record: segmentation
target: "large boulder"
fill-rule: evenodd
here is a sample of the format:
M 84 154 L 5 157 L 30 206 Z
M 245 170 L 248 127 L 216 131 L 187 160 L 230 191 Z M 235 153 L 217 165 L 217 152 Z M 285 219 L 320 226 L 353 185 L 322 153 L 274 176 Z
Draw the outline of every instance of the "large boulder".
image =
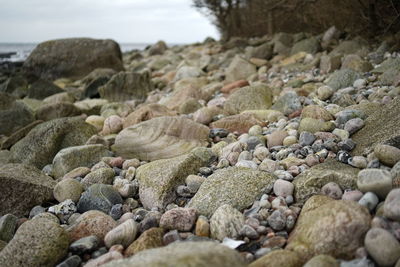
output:
M 55 119 L 38 125 L 33 129 L 22 139 L 13 146 L 11 148 L 13 162 L 30 164 L 35 166 L 40 169 L 46 165 L 51 163 L 57 152 L 66 147 L 84 145 L 89 138 L 97 133 L 95 127 L 84 122 L 83 118 L 77 117 L 73 117 L 71 118 L 65 118 Z
M 122 57 L 121 51 L 119 46 L 115 41 L 109 40 L 100 40 L 85 38 L 71 38 L 69 39 L 63 39 L 47 41 L 39 44 L 32 52 L 24 63 L 23 67 L 24 71 L 42 78 L 53 80 L 64 77 L 65 78 L 78 79 L 84 77 L 96 68 L 110 68 L 119 71 L 123 70 Z
M 140 199 L 144 207 L 150 209 L 154 207 L 158 207 L 163 208 L 167 205 L 175 200 L 176 196 L 175 192 L 178 185 L 184 184 L 187 176 L 191 174 L 196 174 L 200 167 L 206 166 L 213 158 L 215 156 L 208 148 L 197 148 L 187 154 L 169 159 L 157 160 L 142 166 L 137 169 L 136 176 L 139 182 L 139 193 Z
M 343 189 L 357 189 L 357 177 L 359 169 L 351 167 L 350 165 L 338 162 L 335 160 L 330 160 L 324 163 L 316 165 L 298 176 L 296 178 L 293 182 L 295 189 L 295 197 L 297 202 L 304 202 L 313 195 L 320 193 L 320 189 L 327 183 L 333 182 L 339 185 Z
M 43 218 L 36 218 L 22 224 L 18 229 L 14 237 L 0 253 L 0 266 L 19 267 L 17 266 L 50 267 L 54 266 L 67 255 L 69 243 L 69 237 L 65 230 L 58 224 L 50 220 Z
M 117 135 L 115 140 L 115 144 L 112 148 L 118 156 L 125 158 L 138 158 L 142 160 L 150 161 L 160 159 L 170 158 L 184 154 L 199 146 L 207 146 L 208 142 L 209 127 L 203 125 L 186 118 L 176 116 L 174 117 L 157 117 L 126 128 Z
M 354 258 L 356 250 L 363 245 L 363 237 L 370 227 L 371 216 L 366 208 L 353 201 L 347 200 L 334 200 L 329 197 L 320 195 L 311 197 L 305 204 L 297 221 L 295 229 L 292 232 L 288 241 L 287 249 L 297 252 L 302 259 L 306 261 L 319 254 L 326 254 L 338 258 L 350 260 Z
M 241 211 L 253 204 L 254 201 L 267 191 L 272 188 L 276 177 L 266 172 L 248 169 L 248 168 L 231 167 L 216 171 L 203 182 L 198 191 L 188 204 L 188 206 L 196 209 L 198 213 L 209 217 L 221 206 L 225 204 L 230 204 L 232 207 Z
M 31 110 L 23 103 L 19 101 L 14 97 L 5 93 L 0 93 L 0 134 L 9 135 L 20 128 L 23 127 L 34 121 L 34 116 Z
M 353 141 L 355 141 L 357 145 L 355 149 L 352 152 L 353 155 L 367 154 L 373 151 L 374 147 L 378 144 L 384 144 L 394 146 L 400 149 L 400 120 L 398 119 L 398 115 L 400 112 L 400 97 L 397 97 L 390 103 L 378 109 L 368 117 L 365 121 L 365 125 L 362 129 L 355 133 L 352 137 Z
M 41 205 L 42 203 L 53 199 L 53 190 L 56 184 L 56 182 L 50 177 L 46 175 L 36 168 L 35 167 L 23 164 L 7 164 L 0 167 L 0 216 L 10 213 L 18 216 L 22 216 L 28 214 L 31 208 L 37 205 Z
M 150 266 L 154 267 L 169 266 L 186 266 L 231 267 L 242 267 L 246 266 L 240 254 L 234 250 L 214 242 L 206 242 L 175 242 L 165 247 L 146 250 L 142 251 L 127 259 L 115 260 L 104 265 L 104 267 L 111 267 L 115 266 L 124 267 L 129 267 Z

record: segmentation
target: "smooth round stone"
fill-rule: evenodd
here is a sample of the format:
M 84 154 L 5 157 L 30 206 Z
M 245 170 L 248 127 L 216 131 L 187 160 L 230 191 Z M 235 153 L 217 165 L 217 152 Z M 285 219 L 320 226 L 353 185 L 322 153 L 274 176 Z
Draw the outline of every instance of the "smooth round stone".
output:
M 392 178 L 390 172 L 385 170 L 379 169 L 363 169 L 358 174 L 357 185 L 359 190 L 363 192 L 373 192 L 383 200 L 392 188 Z
M 252 160 L 252 154 L 248 151 L 242 151 L 239 155 L 238 161 L 245 160 Z
M 260 147 L 256 147 L 256 149 L 254 151 L 253 156 L 261 161 L 262 161 L 270 155 L 270 153 L 268 149 L 264 146 L 258 146 Z
M 80 198 L 81 194 L 84 190 L 84 189 L 81 183 L 74 179 L 69 178 L 61 180 L 59 183 L 58 182 L 54 188 L 53 193 L 54 197 L 57 201 L 62 202 L 68 199 L 70 199 L 74 202 L 78 202 Z
M 55 223 L 60 224 L 60 220 L 59 219 L 55 214 L 48 212 L 44 212 L 42 213 L 41 213 L 33 217 L 32 220 L 41 219 L 45 219 L 51 221 Z
M 30 212 L 29 215 L 29 217 L 30 219 L 41 213 L 47 212 L 45 211 L 47 210 L 43 207 L 38 205 L 38 206 L 33 207 Z
M 116 204 L 112 206 L 109 214 L 114 220 L 116 220 L 120 219 L 123 214 L 123 205 L 121 204 Z
M 318 98 L 322 100 L 326 100 L 330 98 L 333 95 L 334 91 L 331 87 L 324 85 L 326 86 L 322 86 L 317 89 L 317 94 Z
M 368 192 L 364 194 L 358 202 L 361 205 L 368 208 L 371 211 L 376 207 L 379 202 L 379 200 L 377 196 L 373 193 L 372 192 Z
M 115 134 L 122 130 L 123 126 L 123 121 L 119 116 L 115 115 L 112 115 L 105 119 L 102 132 L 103 135 Z
M 268 148 L 274 147 L 275 146 L 279 146 L 283 145 L 283 141 L 288 135 L 286 131 L 276 131 L 271 134 L 267 136 L 267 142 Z
M 125 247 L 125 248 L 129 246 L 135 239 L 138 232 L 139 224 L 132 219 L 129 219 L 107 233 L 104 239 L 105 245 L 109 248 L 114 245 L 119 244 Z
M 82 185 L 86 188 L 94 184 L 112 184 L 113 180 L 115 176 L 115 173 L 113 169 L 109 167 L 101 167 L 98 169 L 92 170 L 92 172 L 86 175 L 82 181 Z M 103 162 L 105 164 L 108 166 L 107 164 Z
M 364 243 L 367 250 L 369 254 L 376 262 L 380 266 L 393 266 L 397 261 L 400 257 L 400 244 L 398 240 L 389 232 L 383 229 L 379 228 L 371 228 L 366 234 Z
M 307 146 L 313 144 L 313 143 L 316 139 L 316 138 L 313 133 L 308 132 L 304 131 L 300 133 L 299 142 L 300 145 L 303 146 Z
M 273 230 L 280 231 L 284 229 L 286 225 L 286 217 L 284 213 L 280 210 L 275 210 L 267 219 L 267 221 L 269 225 Z
M 97 131 L 101 131 L 103 128 L 104 123 L 105 119 L 104 117 L 97 115 L 91 115 L 86 118 L 85 122 L 94 126 L 97 130 Z
M 200 187 L 202 183 L 207 179 L 201 176 L 195 175 L 189 175 L 186 179 L 186 181 L 185 181 L 188 188 L 191 193 L 196 193 Z
M 248 134 L 251 136 L 256 136 L 261 135 L 263 130 L 262 131 L 262 127 L 258 125 L 255 125 L 253 126 L 249 129 Z
M 361 169 L 365 169 L 367 167 L 368 163 L 367 159 L 365 157 L 361 156 L 354 156 L 348 160 L 348 163 L 352 166 Z
M 320 163 L 319 158 L 317 155 L 313 154 L 309 154 L 309 156 L 308 154 L 305 160 L 305 164 L 306 162 L 307 166 L 311 167 L 316 165 Z
M 350 135 L 348 131 L 341 129 L 337 128 L 333 130 L 332 133 L 339 137 L 342 141 L 348 139 Z
M 160 221 L 160 227 L 170 230 L 174 230 L 175 229 L 179 231 L 190 231 L 193 227 L 196 221 L 196 210 L 192 208 L 176 208 L 169 210 L 162 215 Z
M 366 86 L 367 82 L 366 79 L 358 79 L 354 81 L 353 86 L 353 87 L 357 88 L 361 88 Z
M 400 162 L 399 162 L 395 164 L 391 170 L 391 174 L 393 179 L 400 178 Z M 397 186 L 400 187 L 400 184 Z
M 208 176 L 212 174 L 213 172 L 213 170 L 211 168 L 207 167 L 203 167 L 199 168 L 199 173 L 203 175 Z
M 277 179 L 279 180 L 276 180 L 273 187 L 273 191 L 276 196 L 286 197 L 290 195 L 293 195 L 294 187 L 294 186 L 291 182 L 281 179 Z
M 391 190 L 389 194 L 388 194 L 384 203 L 384 216 L 392 220 L 394 220 L 400 222 L 400 188 L 396 189 Z
M 240 235 L 244 237 L 246 237 L 250 239 L 258 239 L 259 237 L 259 235 L 255 229 L 248 225 L 244 225 L 239 232 Z
M 87 189 L 82 195 L 78 203 L 77 207 L 79 212 L 82 213 L 91 210 L 98 210 L 103 212 L 107 214 L 109 213 L 113 205 L 118 204 L 122 204 L 123 201 L 119 193 L 110 185 L 98 184 L 94 184 Z
M 297 140 L 296 136 L 287 136 L 283 141 L 283 145 L 285 146 L 289 146 L 297 143 L 298 140 Z
M 353 190 L 349 191 L 345 191 L 342 196 L 342 200 L 349 200 L 358 202 L 363 196 L 363 193 L 361 191 L 357 190 Z
M 7 242 L 9 242 L 12 238 L 14 235 L 17 225 L 17 217 L 11 214 L 7 214 L 1 217 L 0 218 L 0 240 Z
M 260 163 L 259 168 L 260 170 L 272 173 L 276 171 L 280 168 L 279 162 L 266 158 Z
M 254 161 L 248 160 L 242 160 L 238 161 L 235 165 L 237 167 L 249 168 L 250 169 L 257 170 L 258 166 Z
M 78 255 L 74 255 L 70 257 L 69 257 L 57 265 L 56 267 L 79 267 L 81 265 L 82 261 L 82 260 Z
M 337 200 L 341 199 L 343 194 L 342 190 L 339 185 L 333 182 L 330 182 L 326 184 L 321 188 L 321 192 L 322 194 L 330 197 Z
M 363 128 L 365 124 L 364 122 L 365 121 L 360 118 L 353 118 L 355 119 L 351 119 L 345 123 L 344 128 L 344 130 L 348 131 L 350 135 L 354 134 L 356 132 L 362 128 Z
M 277 179 L 282 179 L 287 181 L 291 181 L 293 180 L 293 176 L 288 172 L 283 170 L 277 170 L 273 172 L 275 173 L 274 174 L 279 178 Z
M 397 148 L 392 146 L 386 145 L 380 145 L 382 144 L 375 146 L 374 152 L 375 156 L 379 159 L 379 161 L 386 165 L 391 167 L 395 165 L 399 160 L 400 162 L 400 149 Z
M 85 237 L 84 237 L 75 241 L 74 242 L 70 244 L 69 249 L 72 252 L 76 254 L 82 254 L 91 252 L 98 248 L 100 242 L 99 238 L 93 235 Z
M 254 150 L 258 145 L 262 145 L 264 144 L 262 140 L 257 136 L 250 136 L 246 141 L 246 143 L 249 151 L 250 150 Z

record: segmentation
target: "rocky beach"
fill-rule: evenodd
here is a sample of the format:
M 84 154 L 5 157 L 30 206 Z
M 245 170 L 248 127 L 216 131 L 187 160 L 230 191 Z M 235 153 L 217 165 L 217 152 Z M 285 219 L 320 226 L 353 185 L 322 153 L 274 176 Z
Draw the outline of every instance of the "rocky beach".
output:
M 329 267 L 400 266 L 400 52 L 400 34 L 384 36 L 370 40 L 342 32 L 333 27 L 318 35 L 279 33 L 256 38 L 233 38 L 225 43 L 209 38 L 199 44 L 172 46 L 160 41 L 144 49 L 122 53 L 119 44 L 113 41 L 84 38 L 60 39 L 39 43 L 22 65 L 0 68 L 0 266 L 121 267 L 147 266 L 270 267 Z

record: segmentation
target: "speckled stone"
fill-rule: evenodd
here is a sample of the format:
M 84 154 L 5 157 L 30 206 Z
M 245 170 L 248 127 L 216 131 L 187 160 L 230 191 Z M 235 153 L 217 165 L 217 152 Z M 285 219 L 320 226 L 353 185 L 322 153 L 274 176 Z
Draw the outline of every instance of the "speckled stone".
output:
M 343 194 L 342 190 L 339 185 L 333 182 L 331 182 L 326 184 L 321 188 L 321 192 L 322 194 L 330 197 L 337 200 L 341 199 Z
M 291 182 L 283 180 L 284 179 L 279 179 L 275 181 L 273 188 L 273 192 L 274 192 L 276 196 L 280 196 L 285 197 L 291 195 L 293 195 L 294 187 L 294 186 Z
M 53 191 L 54 198 L 58 201 L 61 202 L 66 201 L 64 200 L 70 199 L 75 202 L 78 202 L 80 198 L 81 194 L 84 190 L 83 185 L 82 187 L 81 183 L 74 179 L 68 178 L 67 179 L 63 179 L 59 182 L 56 185 Z
M 226 237 L 234 239 L 238 238 L 240 229 L 244 226 L 244 217 L 242 213 L 241 213 L 230 205 L 226 204 L 219 207 L 212 216 L 210 220 L 210 232 L 212 238 L 217 239 L 221 241 Z
M 379 169 L 363 169 L 358 174 L 357 185 L 359 190 L 363 192 L 373 192 L 379 197 L 383 199 L 385 198 L 392 188 L 392 178 L 390 172 L 385 170 Z
M 11 214 L 7 214 L 1 217 L 0 218 L 0 240 L 7 242 L 9 242 L 12 238 L 14 235 L 17 225 L 17 217 Z
M 87 174 L 81 182 L 85 189 L 89 188 L 91 185 L 98 184 L 112 184 L 113 178 L 115 177 L 115 173 L 113 169 L 108 167 L 106 168 L 100 168 L 92 171 L 91 173 Z
M 400 149 L 396 147 L 387 145 L 380 145 L 382 144 L 375 146 L 374 152 L 375 156 L 384 164 L 391 167 L 395 165 L 399 160 L 400 162 Z
M 367 233 L 365 237 L 365 246 L 367 250 L 369 255 L 381 266 L 393 266 L 400 257 L 400 244 L 398 240 L 389 232 L 381 228 L 371 228 Z
M 137 240 L 136 240 L 125 250 L 124 255 L 129 257 L 141 251 L 154 248 L 161 247 L 164 245 L 163 241 L 163 237 L 165 230 L 161 228 L 157 228 L 155 227 L 147 230 L 141 234 Z
M 195 223 L 196 219 L 196 210 L 192 208 L 176 208 L 169 210 L 162 215 L 160 221 L 160 227 L 161 227 L 168 230 L 173 230 L 175 229 L 179 231 L 190 231 L 193 227 Z
M 91 210 L 98 210 L 102 211 L 107 214 L 110 212 L 112 206 L 116 204 L 122 204 L 123 202 L 121 197 L 117 191 L 110 185 L 94 184 L 87 189 L 82 195 L 77 205 L 78 211 L 82 213 Z
M 384 208 L 384 216 L 392 220 L 399 221 L 400 221 L 400 188 L 389 191 L 390 192 L 385 199 Z

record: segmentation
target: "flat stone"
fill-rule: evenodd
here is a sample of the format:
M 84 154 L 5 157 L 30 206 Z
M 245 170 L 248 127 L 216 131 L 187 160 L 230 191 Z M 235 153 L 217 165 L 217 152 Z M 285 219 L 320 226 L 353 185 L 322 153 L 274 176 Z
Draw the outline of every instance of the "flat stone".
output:
M 107 248 L 110 248 L 115 245 L 121 245 L 125 248 L 127 247 L 135 240 L 139 230 L 139 224 L 135 221 L 133 219 L 129 219 L 107 233 L 104 239 L 105 244 Z
M 244 226 L 244 221 L 245 219 L 243 214 L 228 204 L 224 204 L 217 209 L 211 217 L 210 222 L 210 232 L 212 238 L 217 239 L 221 241 L 226 238 L 238 239 L 241 228 Z
M 126 128 L 133 125 L 140 123 L 140 122 L 149 120 L 157 117 L 168 116 L 174 116 L 178 114 L 174 111 L 173 111 L 166 107 L 166 106 L 154 103 L 155 104 L 150 104 L 144 105 L 140 107 L 131 113 L 125 118 L 124 119 L 123 128 Z
M 125 250 L 124 255 L 128 257 L 129 257 L 141 251 L 149 249 L 156 248 L 164 246 L 163 237 L 165 230 L 161 228 L 154 227 L 145 231 Z
M 118 204 L 122 204 L 122 199 L 119 193 L 110 185 L 97 184 L 93 184 L 83 193 L 78 203 L 77 207 L 79 212 L 82 213 L 91 210 L 98 210 L 103 212 L 107 214 L 109 213 L 113 205 Z
M 245 113 L 241 113 L 243 114 L 240 114 L 229 116 L 223 118 L 213 122 L 210 124 L 210 128 L 215 129 L 224 129 L 230 132 L 238 132 L 239 134 L 246 133 L 248 132 L 251 127 L 255 125 L 264 126 L 265 124 L 264 122 L 252 114 Z
M 79 254 L 89 253 L 93 251 L 99 247 L 100 241 L 96 236 L 93 235 L 91 236 L 84 237 L 75 241 L 70 244 L 69 249 L 71 252 Z

